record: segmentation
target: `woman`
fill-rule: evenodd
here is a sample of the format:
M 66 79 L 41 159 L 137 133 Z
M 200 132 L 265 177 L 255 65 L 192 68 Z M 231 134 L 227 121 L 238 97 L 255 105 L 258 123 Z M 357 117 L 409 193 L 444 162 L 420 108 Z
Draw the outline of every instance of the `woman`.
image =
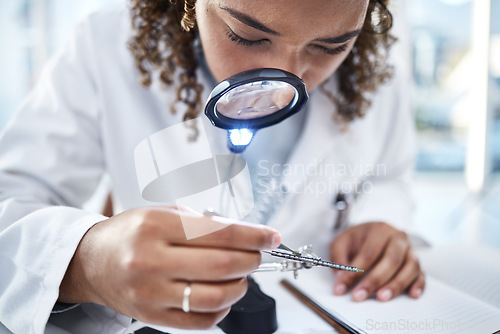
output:
M 338 272 L 334 293 L 343 294 L 352 288 L 353 300 L 361 301 L 373 296 L 384 302 L 405 291 L 417 299 L 424 288 L 424 278 L 405 232 L 411 213 L 405 181 L 411 168 L 411 120 L 401 109 L 403 99 L 395 93 L 401 82 L 391 78 L 385 58 L 393 40 L 389 33 L 387 1 L 299 0 L 215 0 L 157 1 L 137 0 L 131 2 L 131 19 L 123 4 L 91 16 L 78 27 L 70 43 L 47 66 L 37 86 L 0 138 L 1 298 L 0 323 L 14 333 L 51 331 L 51 312 L 73 312 L 76 318 L 88 315 L 106 332 L 123 331 L 132 317 L 153 324 L 183 328 L 207 328 L 219 322 L 246 290 L 245 276 L 257 268 L 261 250 L 278 246 L 281 239 L 292 247 L 311 242 L 337 262 L 354 265 L 369 271 L 366 275 Z M 277 126 L 260 131 L 246 156 L 254 176 L 277 172 L 291 190 L 268 224 L 279 230 L 231 221 L 230 227 L 187 241 L 182 229 L 183 220 L 202 227 L 209 220 L 182 208 L 153 206 L 141 197 L 136 180 L 133 153 L 137 144 L 155 132 L 186 120 L 198 119 L 191 127 L 200 131 L 207 120 L 198 118 L 204 101 L 216 82 L 243 70 L 274 66 L 302 77 L 311 96 L 306 112 Z M 80 210 L 106 172 L 113 183 L 113 198 L 124 211 L 110 218 Z M 349 214 L 350 227 L 333 229 L 336 212 L 331 198 L 341 191 L 322 186 L 361 183 L 363 190 Z M 309 166 L 311 160 L 317 171 L 322 166 L 335 166 L 335 173 L 289 173 L 284 166 Z M 185 157 L 186 137 L 169 144 L 174 150 L 170 160 Z M 225 134 L 205 127 L 209 140 L 225 141 Z M 370 166 L 384 166 L 383 172 L 370 172 Z

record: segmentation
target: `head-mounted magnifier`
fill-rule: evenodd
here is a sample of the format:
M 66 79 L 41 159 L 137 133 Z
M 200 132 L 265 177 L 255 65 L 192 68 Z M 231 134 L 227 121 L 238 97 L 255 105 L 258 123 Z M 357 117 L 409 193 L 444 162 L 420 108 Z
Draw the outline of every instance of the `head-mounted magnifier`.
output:
M 283 70 L 268 68 L 260 68 L 239 73 L 228 78 L 217 85 L 212 91 L 205 108 L 205 113 L 214 126 L 228 130 L 228 147 L 234 153 L 242 153 L 252 140 L 257 130 L 276 124 L 298 112 L 308 100 L 308 95 L 303 81 L 295 75 Z

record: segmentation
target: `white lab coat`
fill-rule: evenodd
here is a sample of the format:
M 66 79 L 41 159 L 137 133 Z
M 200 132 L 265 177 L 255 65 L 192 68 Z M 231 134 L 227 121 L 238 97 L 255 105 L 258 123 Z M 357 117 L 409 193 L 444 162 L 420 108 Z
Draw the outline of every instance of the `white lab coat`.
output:
M 175 97 L 173 88 L 165 88 L 156 83 L 150 88 L 143 88 L 137 81 L 139 74 L 126 44 L 130 32 L 128 11 L 122 4 L 92 15 L 79 25 L 67 46 L 48 63 L 40 78 L 36 88 L 22 105 L 0 138 L 0 332 L 29 333 L 64 333 L 63 329 L 73 333 L 122 333 L 131 320 L 101 306 L 85 305 L 51 318 L 51 325 L 47 322 L 58 296 L 58 288 L 76 247 L 87 230 L 106 217 L 79 209 L 93 193 L 105 172 L 111 178 L 114 200 L 123 210 L 152 204 L 141 197 L 134 165 L 134 147 L 145 138 L 171 125 L 181 122 L 183 113 L 171 114 L 167 109 Z M 291 248 L 312 242 L 320 255 L 327 255 L 328 245 L 334 236 L 333 227 L 336 212 L 332 204 L 335 194 L 332 190 L 324 190 L 324 185 L 351 182 L 372 166 L 385 166 L 384 178 L 371 177 L 369 189 L 361 195 L 351 209 L 350 224 L 382 220 L 407 230 L 411 219 L 412 206 L 408 191 L 407 182 L 413 166 L 414 146 L 413 127 L 404 92 L 405 82 L 397 72 L 394 80 L 380 88 L 371 109 L 364 118 L 353 122 L 345 132 L 332 120 L 333 106 L 321 92 L 313 93 L 308 104 L 308 113 L 302 134 L 289 159 L 290 166 L 312 166 L 333 164 L 351 166 L 352 170 L 338 169 L 334 176 L 318 172 L 306 176 L 297 172 L 285 177 L 291 190 L 283 205 L 270 224 L 280 230 L 284 240 Z M 212 143 L 214 152 L 227 153 L 225 132 L 213 127 L 205 119 L 204 124 Z M 176 142 L 177 154 L 182 155 L 186 141 L 180 139 Z M 206 87 L 204 94 L 208 97 L 211 87 Z M 263 130 L 272 135 L 273 129 Z

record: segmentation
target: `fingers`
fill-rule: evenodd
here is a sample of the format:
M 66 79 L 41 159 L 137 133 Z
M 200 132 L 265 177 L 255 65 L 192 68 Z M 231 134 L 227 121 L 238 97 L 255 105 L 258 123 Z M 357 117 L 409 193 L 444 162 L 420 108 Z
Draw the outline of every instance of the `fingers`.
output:
M 221 321 L 225 318 L 230 311 L 230 307 L 225 309 L 218 312 L 208 313 L 200 313 L 192 312 L 186 313 L 179 309 L 171 309 L 167 310 L 163 316 L 163 322 L 168 321 L 166 324 L 171 327 L 182 329 L 209 329 L 217 325 Z
M 252 251 L 226 250 L 211 248 L 205 248 L 201 250 L 197 247 L 189 247 L 178 246 L 174 247 L 170 247 L 164 253 L 162 260 L 164 263 L 168 263 L 168 271 L 164 275 L 176 279 L 181 279 L 193 281 L 223 281 L 243 277 L 257 269 L 261 261 L 261 256 L 260 252 Z
M 191 285 L 192 290 L 190 297 L 190 310 L 194 312 L 216 312 L 221 311 L 229 307 L 244 296 L 248 287 L 246 278 L 242 278 L 222 283 L 202 283 L 196 282 Z M 177 308 L 181 308 L 180 304 Z
M 150 305 L 157 304 L 162 310 L 165 308 L 173 308 L 182 309 L 182 304 L 184 297 L 184 290 L 189 284 L 191 291 L 189 298 L 189 306 L 190 312 L 201 312 L 205 313 L 218 312 L 230 306 L 243 297 L 247 289 L 247 279 L 244 277 L 238 279 L 222 282 L 212 282 L 214 283 L 202 282 L 169 281 L 156 288 L 156 296 L 151 296 L 149 301 Z
M 187 217 L 183 214 L 182 218 L 184 221 L 189 220 L 188 224 L 200 226 L 217 223 L 223 225 L 221 229 L 194 239 L 188 240 L 185 238 L 172 241 L 174 243 L 183 245 L 213 247 L 246 250 L 256 250 L 273 249 L 279 246 L 281 242 L 281 237 L 278 231 L 266 226 L 246 223 L 219 217 Z
M 344 264 L 350 263 L 351 258 L 350 257 L 351 250 L 353 242 L 351 237 L 353 233 L 343 233 L 332 242 L 330 246 L 330 257 L 332 261 L 337 263 Z
M 343 264 L 351 264 L 350 257 L 351 247 L 353 244 L 352 238 L 350 238 L 351 234 L 349 233 L 345 233 L 336 238 L 332 243 L 330 247 L 330 256 L 332 261 L 336 263 Z M 342 277 L 342 272 L 335 270 L 334 271 L 337 277 L 334 287 L 334 295 L 342 295 L 346 293 L 348 289 L 347 283 L 350 279 L 349 276 Z M 359 272 L 358 274 L 352 274 L 353 277 L 360 276 Z
M 217 325 L 230 311 L 230 307 L 217 312 L 206 313 L 192 312 L 185 313 L 182 309 L 170 308 L 166 308 L 150 314 L 146 314 L 143 316 L 137 316 L 136 319 L 146 323 L 188 330 L 204 330 L 209 329 Z
M 228 219 L 215 222 L 224 228 L 195 239 L 187 240 L 185 223 L 192 223 L 189 227 L 202 228 L 214 222 L 207 217 L 189 211 L 163 207 L 148 207 L 128 210 L 105 221 L 89 231 L 80 246 L 78 258 L 86 261 L 82 267 L 82 277 L 88 278 L 88 289 L 95 297 L 87 299 L 109 307 L 119 312 L 149 323 L 186 328 L 208 328 L 220 321 L 229 310 L 230 305 L 243 296 L 246 290 L 246 274 L 257 268 L 260 262 L 260 249 L 273 248 L 278 246 L 281 240 L 278 232 L 270 228 L 242 223 Z M 190 312 L 186 313 L 181 310 L 186 281 L 191 281 Z
M 412 283 L 409 289 L 409 295 L 413 298 L 417 299 L 418 298 L 422 295 L 423 291 L 425 288 L 425 275 L 423 271 L 420 271 L 418 275 L 416 280 Z
M 355 301 L 362 301 L 368 298 L 390 280 L 392 285 L 391 288 L 379 291 L 378 297 L 383 298 L 380 300 L 388 300 L 407 288 L 411 282 L 415 279 L 418 272 L 415 267 L 418 261 L 411 262 L 407 260 L 408 251 L 410 246 L 403 234 L 397 234 L 390 239 L 380 258 L 367 275 L 364 276 L 362 280 L 352 291 L 352 296 Z M 393 280 L 394 275 L 399 276 L 397 280 Z M 404 262 L 405 266 L 402 268 Z
M 374 265 L 380 258 L 384 252 L 390 237 L 388 234 L 378 234 L 375 236 L 366 238 L 352 261 L 348 261 L 345 263 L 366 271 Z M 359 281 L 363 275 L 359 273 L 341 271 L 337 273 L 337 278 L 334 287 L 334 293 L 337 295 L 342 295 Z M 363 297 L 364 291 L 359 290 L 359 298 Z M 342 254 L 341 250 L 337 251 Z M 346 245 L 345 247 L 350 247 Z
M 330 247 L 332 258 L 335 262 L 344 263 L 363 269 L 368 272 L 364 275 L 357 273 L 338 271 L 333 293 L 337 295 L 342 295 L 352 288 L 352 297 L 354 301 L 362 301 L 374 294 L 379 301 L 387 301 L 407 290 L 412 298 L 418 298 L 422 293 L 425 286 L 425 277 L 420 268 L 419 261 L 412 251 L 407 235 L 383 223 L 371 223 L 357 226 L 347 230 L 332 243 Z
M 165 288 L 160 290 L 155 298 L 151 300 L 149 305 L 162 305 L 159 307 L 152 307 L 144 308 L 142 314 L 136 316 L 139 320 L 150 323 L 186 329 L 204 329 L 212 327 L 220 321 L 229 311 L 231 306 L 245 294 L 247 289 L 247 282 L 245 278 L 219 283 L 201 283 L 197 282 L 189 283 L 191 292 L 188 298 L 189 308 L 190 312 L 185 312 L 181 309 L 184 297 L 184 289 L 189 285 L 184 281 L 169 281 Z
M 266 226 L 241 222 L 236 220 L 217 216 L 209 217 L 183 209 L 179 210 L 174 208 L 165 207 L 144 208 L 138 215 L 143 215 L 141 222 L 141 230 L 144 236 L 159 239 L 163 239 L 172 244 L 176 244 L 248 250 L 259 250 L 276 248 L 281 242 L 281 237 L 278 231 Z M 188 240 L 187 232 L 201 236 Z
M 421 294 L 425 284 L 425 277 L 421 270 L 416 256 L 410 252 L 404 265 L 398 273 L 386 284 L 376 292 L 377 299 L 381 301 L 387 301 L 398 295 L 409 288 L 410 296 L 417 299 Z

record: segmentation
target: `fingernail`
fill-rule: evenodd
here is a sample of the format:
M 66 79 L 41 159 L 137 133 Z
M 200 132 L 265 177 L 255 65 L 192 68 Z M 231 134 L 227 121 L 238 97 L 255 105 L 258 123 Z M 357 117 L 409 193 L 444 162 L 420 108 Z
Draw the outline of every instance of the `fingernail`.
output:
M 392 297 L 392 291 L 389 289 L 385 289 L 379 293 L 378 296 L 380 301 L 387 301 L 391 299 Z
M 353 299 L 356 301 L 361 301 L 365 300 L 368 296 L 368 293 L 366 289 L 361 289 L 354 292 L 353 293 Z
M 271 248 L 273 249 L 278 247 L 281 243 L 281 237 L 279 233 L 274 233 L 272 239 L 272 244 Z
M 421 295 L 423 291 L 421 288 L 417 288 L 414 290 L 413 297 L 415 298 L 419 298 Z
M 341 295 L 345 294 L 347 290 L 347 286 L 343 283 L 339 283 L 334 286 L 334 294 L 337 295 Z

